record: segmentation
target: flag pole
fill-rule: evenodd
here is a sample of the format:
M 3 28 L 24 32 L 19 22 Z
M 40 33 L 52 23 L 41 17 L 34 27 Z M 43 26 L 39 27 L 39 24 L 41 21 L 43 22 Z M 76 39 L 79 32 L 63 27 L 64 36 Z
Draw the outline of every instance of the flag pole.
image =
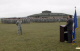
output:
M 80 46 L 76 44 L 76 39 L 75 41 L 76 37 L 76 28 L 78 28 L 78 23 L 76 10 L 76 6 L 75 5 L 75 10 L 74 17 L 74 21 L 73 32 L 72 37 L 73 35 L 72 41 L 72 45 L 76 45 L 77 47 L 74 49 L 80 49 Z
M 72 22 L 74 22 L 73 26 L 74 24 L 73 29 L 72 40 L 72 45 L 75 45 L 76 43 L 76 39 L 75 41 L 76 37 L 76 30 L 75 25 L 76 21 L 75 23 L 75 17 L 77 17 L 76 12 L 76 7 L 75 5 L 75 10 L 74 17 L 74 21 Z
M 80 48 L 79 44 L 75 49 L 80 49 Z M 75 7 L 75 12 L 76 10 L 76 5 Z

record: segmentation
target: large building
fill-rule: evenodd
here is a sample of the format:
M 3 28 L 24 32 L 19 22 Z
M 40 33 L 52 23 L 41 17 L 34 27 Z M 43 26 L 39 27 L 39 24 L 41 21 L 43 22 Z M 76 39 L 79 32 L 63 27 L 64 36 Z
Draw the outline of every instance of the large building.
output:
M 69 16 L 69 14 L 59 13 L 53 13 L 50 11 L 45 10 L 47 11 L 42 11 L 42 13 L 30 15 L 29 16 L 20 18 L 22 21 L 22 23 L 26 23 L 35 22 L 59 22 L 66 21 L 68 16 Z M 14 17 L 16 18 L 2 18 L 1 21 L 2 23 L 15 24 L 18 18 Z
M 29 18 L 31 22 L 51 22 L 62 21 L 66 21 L 68 16 L 69 16 L 69 14 L 59 13 L 53 13 L 50 11 L 49 11 L 45 10 L 47 11 L 42 11 L 42 13 L 36 14 L 34 14 L 27 17 Z

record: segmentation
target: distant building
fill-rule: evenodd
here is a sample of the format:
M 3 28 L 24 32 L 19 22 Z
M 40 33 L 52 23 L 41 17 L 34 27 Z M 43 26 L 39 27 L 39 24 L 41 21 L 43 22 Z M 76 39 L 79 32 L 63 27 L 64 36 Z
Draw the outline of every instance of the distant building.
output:
M 62 22 L 66 21 L 68 16 L 69 16 L 69 14 L 59 13 L 53 13 L 50 11 L 49 11 L 45 10 L 47 11 L 42 11 L 42 13 L 30 15 L 29 16 L 20 18 L 21 20 L 22 18 L 22 23 L 26 23 L 35 22 Z M 18 18 L 14 17 L 15 18 L 1 18 L 1 22 L 4 23 L 11 24 L 15 24 Z
M 27 17 L 29 18 L 31 22 L 51 22 L 62 21 L 66 21 L 68 16 L 69 16 L 69 14 L 59 13 L 53 13 L 50 11 L 49 11 L 45 10 L 47 11 L 42 11 L 42 13 L 36 14 L 34 14 Z

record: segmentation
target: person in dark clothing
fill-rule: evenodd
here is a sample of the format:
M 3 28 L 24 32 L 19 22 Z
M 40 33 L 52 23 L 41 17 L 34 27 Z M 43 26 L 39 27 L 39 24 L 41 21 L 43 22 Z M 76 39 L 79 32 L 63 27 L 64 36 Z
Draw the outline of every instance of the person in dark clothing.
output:
M 66 25 L 68 33 L 68 43 L 72 43 L 72 37 L 73 25 L 73 20 L 72 15 L 69 15 L 68 18 L 67 25 Z

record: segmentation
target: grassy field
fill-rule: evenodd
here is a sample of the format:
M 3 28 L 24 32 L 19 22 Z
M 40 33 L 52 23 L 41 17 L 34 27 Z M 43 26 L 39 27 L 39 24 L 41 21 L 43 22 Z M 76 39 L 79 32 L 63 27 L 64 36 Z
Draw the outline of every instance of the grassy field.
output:
M 60 22 L 62 23 L 55 22 L 57 23 L 34 23 L 26 24 L 22 24 L 23 30 L 23 35 L 18 35 L 17 32 L 17 26 L 14 24 L 1 24 L 0 22 L 0 51 L 80 51 L 80 50 L 76 50 L 75 48 L 79 45 L 80 45 L 80 26 L 79 27 L 77 30 L 77 37 L 76 41 L 77 41 L 76 45 L 72 45 L 71 43 L 61 42 L 60 42 L 59 38 L 60 40 L 60 30 L 59 32 L 60 28 L 59 30 L 60 27 L 58 26 L 66 24 L 65 22 Z M 80 23 L 78 24 L 80 25 Z

